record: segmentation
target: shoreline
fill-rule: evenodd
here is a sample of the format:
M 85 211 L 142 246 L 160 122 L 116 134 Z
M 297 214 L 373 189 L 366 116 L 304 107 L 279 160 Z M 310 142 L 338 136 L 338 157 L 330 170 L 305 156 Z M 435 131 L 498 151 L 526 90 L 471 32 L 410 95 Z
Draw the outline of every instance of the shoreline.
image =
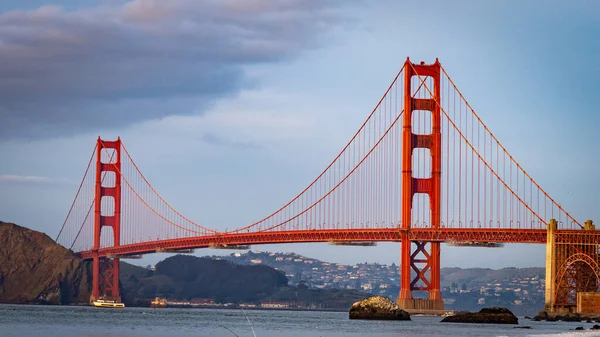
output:
M 213 306 L 209 305 L 197 306 L 174 306 L 158 307 L 154 308 L 151 306 L 128 305 L 124 308 L 137 308 L 154 310 L 167 309 L 204 309 L 235 310 L 239 310 L 244 309 L 244 310 L 267 311 L 301 311 L 324 312 L 346 312 L 350 309 L 336 308 L 271 308 L 251 307 L 229 306 Z M 97 308 L 92 305 L 87 303 L 58 304 L 30 303 L 0 302 L 0 306 L 6 305 L 7 306 L 29 306 L 52 307 L 82 307 Z M 108 309 L 106 308 L 98 308 L 101 309 Z
M 236 310 L 259 311 L 297 311 L 320 312 L 349 312 L 350 308 L 272 308 L 252 307 L 230 306 L 207 305 L 199 306 L 169 306 L 152 308 L 152 306 L 140 306 L 130 305 L 125 308 L 134 308 L 155 310 L 168 309 L 186 309 L 199 310 L 206 309 L 215 310 L 213 309 L 222 310 Z M 6 303 L 0 302 L 0 305 L 27 306 L 61 307 L 83 307 L 96 308 L 88 303 L 58 304 L 25 303 Z M 410 315 L 419 316 L 433 316 L 442 317 L 447 312 L 463 312 L 458 310 L 429 311 L 425 312 L 419 312 L 411 310 Z M 102 310 L 107 308 L 98 308 Z
M 181 306 L 167 306 L 163 307 L 157 306 L 156 307 L 141 305 L 126 305 L 126 308 L 134 308 L 155 310 L 166 309 L 188 309 L 199 310 L 203 309 L 234 310 L 263 311 L 296 311 L 319 312 L 349 312 L 350 308 L 275 308 L 253 307 L 244 307 L 237 305 L 226 306 L 222 305 Z M 429 310 L 421 311 L 412 309 L 405 310 L 412 316 L 426 316 L 443 317 L 449 313 L 454 314 L 468 312 L 468 310 L 451 309 L 443 310 Z M 0 306 L 6 305 L 17 306 L 73 307 L 83 307 L 96 308 L 88 303 L 57 304 L 43 303 L 20 303 L 0 302 Z M 596 315 L 591 314 L 583 316 L 588 316 L 593 320 L 600 322 L 600 313 Z M 516 317 L 534 320 L 534 316 L 522 315 Z M 560 316 L 560 313 L 554 313 L 549 316 Z M 100 309 L 107 309 L 105 308 L 97 308 Z M 551 317 L 550 321 L 553 321 Z

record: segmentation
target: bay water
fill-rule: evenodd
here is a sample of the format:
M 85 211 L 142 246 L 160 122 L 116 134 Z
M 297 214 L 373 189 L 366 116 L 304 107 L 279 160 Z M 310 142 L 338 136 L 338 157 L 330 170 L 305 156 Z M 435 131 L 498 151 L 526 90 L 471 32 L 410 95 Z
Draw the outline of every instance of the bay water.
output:
M 441 317 L 412 315 L 412 321 L 377 321 L 349 320 L 347 312 L 266 310 L 245 310 L 245 314 L 239 309 L 177 309 L 163 308 L 159 309 L 145 308 L 108 309 L 89 307 L 63 306 L 0 305 L 0 337 L 73 337 L 77 336 L 88 337 L 192 337 L 229 337 L 233 336 L 250 337 L 255 333 L 257 337 L 293 337 L 390 336 L 524 336 L 600 336 L 600 331 L 589 331 L 593 324 L 582 322 L 537 322 L 522 318 L 519 319 L 519 326 L 530 326 L 532 329 L 519 329 L 512 325 L 504 325 L 441 323 Z M 577 326 L 583 326 L 587 331 L 573 331 Z

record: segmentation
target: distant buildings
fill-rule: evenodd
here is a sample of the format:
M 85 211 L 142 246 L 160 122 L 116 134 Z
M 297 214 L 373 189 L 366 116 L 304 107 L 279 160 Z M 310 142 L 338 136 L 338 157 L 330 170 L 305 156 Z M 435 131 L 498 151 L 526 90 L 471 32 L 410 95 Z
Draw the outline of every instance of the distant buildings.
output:
M 395 299 L 399 290 L 399 267 L 394 264 L 390 265 L 359 263 L 355 265 L 345 265 L 322 261 L 292 253 L 281 253 L 249 252 L 244 254 L 237 253 L 219 257 L 225 260 L 240 264 L 264 264 L 282 271 L 288 277 L 290 285 L 296 286 L 301 283 L 311 288 L 324 289 L 356 289 L 376 295 L 380 295 Z M 531 268 L 527 271 L 520 271 L 515 268 L 508 268 L 506 272 L 477 269 L 481 277 L 465 276 L 465 280 L 443 286 L 442 293 L 446 305 L 468 306 L 499 305 L 524 306 L 529 305 L 538 307 L 544 303 L 544 288 L 543 268 Z M 261 307 L 282 306 L 286 304 L 274 303 L 261 303 Z M 458 278 L 462 269 L 453 268 L 454 272 L 459 272 Z M 444 284 L 444 274 L 442 269 L 442 284 Z M 486 276 L 486 272 L 492 273 Z
M 279 309 L 286 308 L 290 308 L 290 303 L 286 302 L 262 302 L 260 305 L 261 308 L 270 308 Z
M 198 298 L 192 299 L 188 301 L 184 300 L 170 299 L 156 297 L 152 302 L 151 300 L 151 305 L 155 307 L 189 307 L 212 306 L 216 306 L 217 304 L 214 299 L 210 298 Z

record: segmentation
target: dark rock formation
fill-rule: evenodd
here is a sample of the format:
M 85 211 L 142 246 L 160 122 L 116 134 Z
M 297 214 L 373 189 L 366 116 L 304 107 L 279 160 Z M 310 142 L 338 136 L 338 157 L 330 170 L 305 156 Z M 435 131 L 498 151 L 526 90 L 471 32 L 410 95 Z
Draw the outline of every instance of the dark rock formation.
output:
M 587 323 L 593 323 L 593 319 L 594 320 L 598 318 L 598 314 L 589 313 L 583 315 L 579 313 L 549 313 L 542 309 L 533 319 L 537 321 L 544 320 L 551 322 L 561 321 L 568 322 L 581 322 L 583 321 Z
M 547 320 L 549 316 L 548 317 L 548 313 L 544 310 L 542 310 L 535 316 L 534 316 L 533 320 L 539 321 L 542 320 Z
M 363 319 L 386 320 L 410 320 L 410 316 L 408 312 L 404 311 L 389 299 L 381 296 L 375 296 L 356 302 L 353 304 L 349 312 L 349 319 Z
M 558 315 L 554 318 L 559 321 L 572 322 L 581 322 L 582 320 L 581 316 L 579 314 L 575 313 L 568 313 L 564 315 Z
M 88 262 L 83 261 L 75 257 L 71 251 L 57 244 L 45 234 L 10 223 L 0 222 L 0 302 L 7 303 L 69 304 L 74 303 L 85 303 L 89 301 L 89 292 L 91 280 L 91 269 Z
M 509 310 L 505 308 L 494 307 L 492 308 L 482 308 L 479 312 L 475 313 L 461 313 L 451 316 L 446 317 L 440 322 L 463 323 L 477 323 L 500 324 L 518 324 L 518 318 Z

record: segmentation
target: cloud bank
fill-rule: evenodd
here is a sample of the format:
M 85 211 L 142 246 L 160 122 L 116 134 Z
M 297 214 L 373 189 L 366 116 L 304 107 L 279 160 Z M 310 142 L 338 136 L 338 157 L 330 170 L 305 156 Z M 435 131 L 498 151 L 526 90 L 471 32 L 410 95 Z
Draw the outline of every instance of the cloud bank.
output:
M 47 137 L 128 126 L 143 121 L 174 115 L 201 114 L 217 100 L 238 93 L 242 87 L 252 85 L 245 76 L 245 67 L 257 64 L 288 61 L 306 50 L 320 46 L 332 29 L 348 21 L 332 2 L 252 0 L 246 1 L 207 1 L 179 0 L 165 1 L 135 0 L 71 11 L 52 6 L 45 6 L 32 11 L 13 11 L 0 14 L 0 140 L 17 137 Z

